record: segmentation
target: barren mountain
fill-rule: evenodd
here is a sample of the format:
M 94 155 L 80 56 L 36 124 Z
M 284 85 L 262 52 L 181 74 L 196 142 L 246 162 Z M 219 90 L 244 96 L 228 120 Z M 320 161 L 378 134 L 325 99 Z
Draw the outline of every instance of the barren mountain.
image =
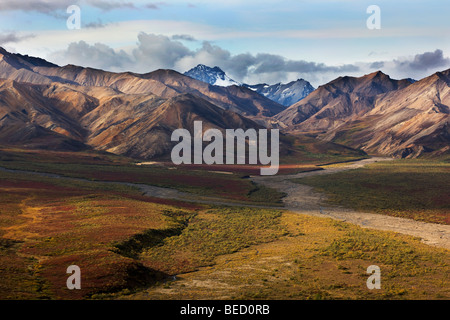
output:
M 372 153 L 405 157 L 416 157 L 426 152 L 442 153 L 448 151 L 450 142 L 449 125 L 449 69 L 416 82 L 408 80 L 394 80 L 381 72 L 373 73 L 359 78 L 347 77 L 341 77 L 325 85 L 320 87 L 303 100 L 277 115 L 275 118 L 287 125 L 289 131 L 314 133 L 321 139 L 340 143 Z
M 351 77 L 340 77 L 320 87 L 305 98 L 274 117 L 292 129 L 307 132 L 319 132 L 328 131 L 337 127 L 348 121 L 359 117 L 370 111 L 373 107 L 377 96 L 397 89 L 406 87 L 412 83 L 406 80 L 394 80 L 381 72 L 376 72 L 359 78 Z
M 353 147 L 361 148 L 367 152 L 394 155 L 400 157 L 416 157 L 425 153 L 443 154 L 450 150 L 450 69 L 443 72 L 439 72 L 412 84 L 405 88 L 378 97 L 372 110 L 360 118 L 345 124 L 324 134 L 322 138 L 343 143 Z
M 214 128 L 223 131 L 227 128 L 260 128 L 257 124 L 233 112 L 219 108 L 205 100 L 189 94 L 185 94 L 166 100 L 158 98 L 144 99 L 140 98 L 134 99 L 117 97 L 107 101 L 84 117 L 82 121 L 91 133 L 87 139 L 88 143 L 99 150 L 103 150 L 117 154 L 124 154 L 132 157 L 150 159 L 154 157 L 167 156 L 172 148 L 176 143 L 171 141 L 171 134 L 175 129 L 184 128 L 190 131 L 193 137 L 193 127 L 194 121 L 202 121 L 203 130 Z
M 262 128 L 254 122 L 229 110 L 225 110 L 191 94 L 183 94 L 166 100 L 152 94 L 142 95 L 121 93 L 104 87 L 87 87 L 68 84 L 33 85 L 9 80 L 0 80 L 0 143 L 6 145 L 19 145 L 27 147 L 77 150 L 89 147 L 117 154 L 123 154 L 137 158 L 148 159 L 169 154 L 175 143 L 170 141 L 172 132 L 179 128 L 185 128 L 193 132 L 193 122 L 198 120 L 203 122 L 203 129 L 216 128 L 222 131 L 228 128 Z

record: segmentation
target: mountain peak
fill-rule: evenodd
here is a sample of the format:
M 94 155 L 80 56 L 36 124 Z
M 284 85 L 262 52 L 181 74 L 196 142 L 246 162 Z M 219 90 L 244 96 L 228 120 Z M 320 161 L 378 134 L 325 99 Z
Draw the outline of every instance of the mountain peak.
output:
M 366 76 L 366 77 L 371 78 L 377 78 L 375 77 L 382 78 L 390 78 L 389 75 L 388 75 L 384 73 L 380 70 L 373 72 L 367 75 Z
M 228 77 L 224 71 L 220 67 L 216 66 L 212 68 L 202 64 L 198 64 L 197 66 L 184 73 L 184 75 L 188 76 L 197 80 L 199 80 L 213 85 L 227 87 L 225 86 L 237 85 L 241 85 L 241 84 Z

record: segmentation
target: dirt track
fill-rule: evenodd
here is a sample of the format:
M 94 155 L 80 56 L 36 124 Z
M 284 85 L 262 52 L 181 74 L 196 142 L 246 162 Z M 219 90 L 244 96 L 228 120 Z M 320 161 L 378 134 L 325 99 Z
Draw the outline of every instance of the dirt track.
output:
M 450 249 L 450 225 L 444 225 L 421 222 L 409 219 L 394 217 L 378 214 L 359 212 L 353 210 L 340 207 L 328 206 L 323 205 L 324 195 L 314 192 L 312 187 L 295 183 L 289 180 L 309 176 L 329 174 L 360 168 L 368 164 L 380 161 L 393 160 L 389 158 L 371 158 L 341 166 L 318 171 L 309 172 L 292 175 L 257 177 L 253 177 L 253 181 L 286 193 L 287 195 L 283 200 L 287 210 L 299 213 L 322 217 L 327 217 L 351 223 L 367 228 L 390 231 L 406 234 L 422 238 L 422 241 L 427 244 Z

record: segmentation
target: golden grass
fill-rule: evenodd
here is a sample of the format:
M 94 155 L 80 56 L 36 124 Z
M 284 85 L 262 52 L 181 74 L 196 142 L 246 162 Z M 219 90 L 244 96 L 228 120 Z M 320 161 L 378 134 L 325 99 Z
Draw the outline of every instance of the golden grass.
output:
M 450 299 L 450 251 L 425 245 L 415 238 L 388 232 L 375 231 L 333 220 L 268 209 L 215 207 L 183 208 L 127 197 L 134 194 L 134 190 L 116 189 L 102 190 L 98 184 L 81 183 L 72 185 L 48 178 L 40 182 L 21 175 L 0 178 L 0 299 L 204 299 Z M 65 289 L 66 269 L 71 263 L 82 267 L 83 281 L 82 289 L 76 292 Z M 366 286 L 366 268 L 374 264 L 380 266 L 382 274 L 382 289 L 370 291 Z M 182 225 L 179 232 L 162 238 L 156 243 L 147 240 L 154 230 L 167 230 Z M 119 244 L 130 244 L 134 252 L 128 256 L 114 250 Z M 177 281 L 167 281 L 172 274 L 177 276 Z
M 448 277 L 450 270 L 450 251 L 430 247 L 421 243 L 418 239 L 393 233 L 369 230 L 330 219 L 305 216 L 292 213 L 284 213 L 281 219 L 281 226 L 287 230 L 289 234 L 270 242 L 254 245 L 234 253 L 218 256 L 212 265 L 203 267 L 196 271 L 178 275 L 178 280 L 131 295 L 120 297 L 126 299 L 448 299 L 450 295 L 450 281 Z M 368 290 L 365 282 L 369 276 L 366 272 L 367 267 L 374 264 L 379 265 L 382 273 L 382 290 Z M 351 238 L 354 248 L 347 247 L 343 255 L 334 249 Z M 362 250 L 363 254 L 352 254 L 351 250 Z M 380 242 L 388 247 L 379 246 Z

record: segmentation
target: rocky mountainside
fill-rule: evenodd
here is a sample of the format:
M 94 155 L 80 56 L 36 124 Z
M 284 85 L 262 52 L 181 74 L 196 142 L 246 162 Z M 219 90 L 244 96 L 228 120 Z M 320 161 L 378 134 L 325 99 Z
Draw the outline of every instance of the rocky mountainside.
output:
M 278 114 L 276 118 L 291 128 L 295 128 L 304 131 L 326 131 L 342 124 L 356 117 L 363 115 L 373 108 L 375 99 L 378 95 L 410 85 L 410 82 L 403 80 L 394 80 L 381 72 L 376 72 L 359 78 L 351 77 L 340 77 L 320 87 L 304 99 Z
M 146 95 L 126 94 L 104 87 L 88 87 L 69 84 L 32 85 L 11 80 L 0 80 L 0 145 L 19 145 L 23 147 L 62 150 L 80 150 L 92 148 L 142 159 L 151 159 L 155 157 L 167 156 L 175 143 L 170 141 L 172 132 L 178 128 L 186 128 L 193 134 L 193 123 L 198 120 L 203 122 L 203 131 L 213 127 L 222 131 L 228 128 L 262 128 L 254 122 L 234 112 L 220 108 L 203 99 L 190 94 L 182 94 L 172 98 L 166 99 L 150 94 Z
M 363 116 L 324 134 L 321 138 L 345 143 L 350 146 L 361 148 L 367 152 L 392 155 L 398 157 L 415 157 L 429 153 L 436 155 L 450 152 L 450 70 L 442 71 L 414 83 L 403 89 L 393 91 L 385 95 L 380 96 L 376 101 L 373 109 Z

